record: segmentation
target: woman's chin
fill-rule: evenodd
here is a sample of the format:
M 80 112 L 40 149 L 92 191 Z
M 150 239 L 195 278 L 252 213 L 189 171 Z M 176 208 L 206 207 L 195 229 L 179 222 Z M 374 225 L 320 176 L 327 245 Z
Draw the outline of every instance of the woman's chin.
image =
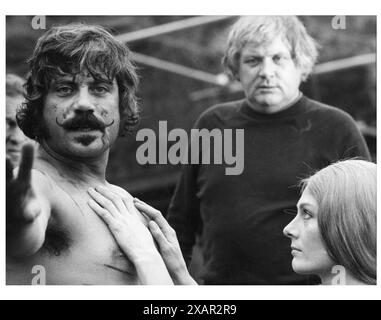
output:
M 299 274 L 304 274 L 302 275 L 309 274 L 313 274 L 313 268 L 311 268 L 304 263 L 300 261 L 299 262 L 297 258 L 294 258 L 292 261 L 292 267 L 294 271 L 295 272 Z

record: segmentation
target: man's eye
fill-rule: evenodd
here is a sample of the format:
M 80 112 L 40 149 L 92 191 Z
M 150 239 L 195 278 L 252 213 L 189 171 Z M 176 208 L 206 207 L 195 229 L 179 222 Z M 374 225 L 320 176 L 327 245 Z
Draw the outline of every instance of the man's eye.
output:
M 72 93 L 73 92 L 73 88 L 69 86 L 60 86 L 56 88 L 56 92 L 61 95 L 67 95 Z
M 97 87 L 93 87 L 92 90 L 95 92 L 93 93 L 99 94 L 103 94 L 109 92 L 109 89 L 107 87 L 103 86 L 95 86 Z
M 251 65 L 255 65 L 259 64 L 261 60 L 258 58 L 248 58 L 250 59 L 246 59 L 245 62 L 247 64 Z
M 12 128 L 10 127 L 15 127 L 17 125 L 16 121 L 10 119 L 6 119 L 6 123 L 7 127 Z
M 286 59 L 286 57 L 281 55 L 276 55 L 273 57 L 273 61 L 276 63 L 281 63 L 285 61 Z

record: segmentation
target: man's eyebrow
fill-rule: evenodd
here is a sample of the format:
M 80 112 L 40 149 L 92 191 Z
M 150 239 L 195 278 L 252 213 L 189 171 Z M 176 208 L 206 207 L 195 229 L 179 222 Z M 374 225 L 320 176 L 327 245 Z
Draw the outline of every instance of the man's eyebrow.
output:
M 77 83 L 74 78 L 56 78 L 58 79 L 54 79 L 51 83 L 52 85 L 57 84 L 69 84 L 74 85 Z M 113 81 L 108 79 L 96 78 L 97 79 L 93 79 L 88 82 L 90 84 L 102 84 L 113 85 Z
M 262 57 L 263 55 L 257 52 L 247 52 L 241 55 L 245 57 L 247 56 L 251 56 L 249 57 L 253 56 L 258 57 Z
M 272 56 L 281 55 L 290 55 L 290 53 L 285 51 L 277 51 L 279 52 L 275 52 L 271 54 Z
M 266 54 L 262 54 L 255 52 L 251 52 L 241 55 L 245 58 L 251 57 L 262 58 L 267 56 L 270 57 L 280 55 L 285 55 L 289 54 L 285 51 L 276 51 Z
M 67 78 L 57 78 L 59 79 L 54 79 L 52 82 L 52 84 L 58 84 L 56 83 L 61 84 L 63 83 L 68 84 L 73 84 L 75 83 L 73 79 Z
M 105 84 L 112 85 L 113 83 L 113 81 L 106 79 L 93 79 L 95 80 L 91 81 L 92 83 L 97 84 Z
M 244 60 L 249 59 L 256 59 L 260 60 L 264 58 L 264 56 L 257 54 L 246 54 L 242 56 L 243 61 Z

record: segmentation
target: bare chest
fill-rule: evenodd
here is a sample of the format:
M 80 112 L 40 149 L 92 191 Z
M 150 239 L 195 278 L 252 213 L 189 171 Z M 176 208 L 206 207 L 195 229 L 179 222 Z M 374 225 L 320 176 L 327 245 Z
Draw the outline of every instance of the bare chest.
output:
M 87 204 L 90 197 L 87 193 L 87 188 L 59 184 L 53 191 L 52 215 L 49 222 L 43 247 L 36 255 L 27 261 L 9 266 L 9 275 L 13 273 L 22 278 L 24 282 L 33 277 L 33 273 L 29 274 L 35 265 L 42 266 L 45 270 L 47 284 L 111 284 L 115 285 L 122 284 L 137 284 L 137 278 L 134 266 L 120 250 L 108 228 Z

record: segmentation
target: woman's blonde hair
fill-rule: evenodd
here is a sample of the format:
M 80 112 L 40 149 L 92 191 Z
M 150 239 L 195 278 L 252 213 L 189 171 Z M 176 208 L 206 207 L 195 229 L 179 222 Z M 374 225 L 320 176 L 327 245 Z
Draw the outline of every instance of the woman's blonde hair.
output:
M 318 202 L 318 225 L 327 250 L 332 259 L 338 264 L 344 267 L 357 279 L 368 284 L 376 284 L 376 176 L 376 164 L 361 160 L 345 160 L 333 164 L 319 171 L 309 178 L 302 181 L 302 190 L 307 189 Z

